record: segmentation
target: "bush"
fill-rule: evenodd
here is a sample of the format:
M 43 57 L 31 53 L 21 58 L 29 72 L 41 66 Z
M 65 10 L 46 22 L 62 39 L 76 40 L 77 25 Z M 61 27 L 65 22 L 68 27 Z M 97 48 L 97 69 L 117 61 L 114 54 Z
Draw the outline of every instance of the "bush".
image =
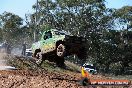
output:
M 116 75 L 121 75 L 123 73 L 121 71 L 123 67 L 122 68 L 121 62 L 116 62 L 118 63 L 114 63 L 110 64 L 110 68 L 109 66 L 110 70 L 110 73 L 112 73 Z

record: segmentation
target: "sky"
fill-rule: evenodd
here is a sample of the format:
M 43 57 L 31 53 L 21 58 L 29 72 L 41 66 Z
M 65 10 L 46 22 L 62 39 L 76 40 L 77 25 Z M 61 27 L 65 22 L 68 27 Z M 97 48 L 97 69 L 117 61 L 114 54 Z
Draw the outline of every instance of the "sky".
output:
M 25 12 L 26 14 L 29 13 L 33 13 L 33 11 L 36 11 L 32 9 L 32 5 L 34 5 L 36 1 L 37 0 L 0 0 L 0 13 L 1 15 L 4 11 L 9 12 L 11 12 L 15 14 L 21 16 L 19 17 L 25 18 Z
M 111 8 L 116 8 L 117 9 L 127 5 L 130 6 L 132 6 L 132 0 L 106 0 L 106 7 Z
M 34 10 L 32 9 L 32 5 L 35 4 L 36 0 L 0 0 L 0 14 L 1 14 L 5 11 L 14 13 L 14 14 L 18 15 L 24 19 L 25 18 L 25 14 L 32 13 L 36 10 Z M 111 8 L 120 8 L 126 5 L 132 6 L 132 0 L 106 0 L 106 7 Z

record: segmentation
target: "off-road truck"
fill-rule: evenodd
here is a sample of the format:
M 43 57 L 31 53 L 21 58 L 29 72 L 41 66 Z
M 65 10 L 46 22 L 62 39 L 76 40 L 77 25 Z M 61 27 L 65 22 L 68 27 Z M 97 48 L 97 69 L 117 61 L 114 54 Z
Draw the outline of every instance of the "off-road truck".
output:
M 51 30 L 44 31 L 40 40 L 39 41 L 32 44 L 32 49 L 33 57 L 37 58 L 37 62 L 41 62 L 47 59 L 50 61 L 53 61 L 60 65 L 64 65 L 64 57 L 71 55 L 73 55 L 73 54 L 78 56 L 78 58 L 82 59 L 80 60 L 85 60 L 87 55 L 86 43 L 86 39 L 82 37 L 79 37 L 71 35 L 71 34 L 64 31 L 60 31 L 55 29 L 49 29 Z

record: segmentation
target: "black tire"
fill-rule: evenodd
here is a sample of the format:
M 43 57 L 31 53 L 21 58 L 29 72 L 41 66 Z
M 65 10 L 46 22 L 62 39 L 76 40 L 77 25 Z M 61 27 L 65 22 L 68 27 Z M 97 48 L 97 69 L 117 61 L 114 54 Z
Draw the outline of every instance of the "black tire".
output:
M 36 56 L 38 52 L 42 52 L 41 51 L 40 49 L 36 49 L 32 56 L 36 58 L 38 58 Z
M 55 58 L 56 62 L 56 64 L 58 67 L 65 68 L 65 64 L 64 61 L 65 63 L 64 57 L 60 57 L 56 56 Z
M 60 44 L 56 46 L 56 54 L 57 56 L 62 58 L 63 56 L 64 58 L 65 52 L 65 48 L 64 44 Z
M 41 51 L 42 50 L 38 49 L 34 51 L 36 52 L 33 54 L 33 58 L 34 57 L 37 64 L 40 65 L 43 63 L 43 54 L 42 56 Z

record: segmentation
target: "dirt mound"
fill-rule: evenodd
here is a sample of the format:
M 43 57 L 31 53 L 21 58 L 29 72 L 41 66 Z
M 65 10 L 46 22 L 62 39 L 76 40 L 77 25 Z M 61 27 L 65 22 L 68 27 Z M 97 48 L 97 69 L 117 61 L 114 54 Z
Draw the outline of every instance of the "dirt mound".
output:
M 19 56 L 10 55 L 6 54 L 2 54 L 2 60 L 5 60 L 3 64 L 5 65 L 12 66 L 16 68 L 15 70 L 0 70 L 0 88 L 84 88 L 84 87 L 79 84 L 79 80 L 81 79 L 80 67 L 72 63 L 66 61 L 67 68 L 65 69 L 60 68 L 55 65 L 54 63 L 50 63 L 45 61 L 41 66 L 37 65 L 33 59 L 31 58 L 30 58 Z M 103 87 L 105 86 L 95 87 L 90 86 L 85 88 L 123 88 L 124 87 Z M 92 79 L 97 78 L 101 79 L 105 78 L 109 79 L 109 77 L 105 77 L 101 75 L 96 75 L 91 77 L 94 78 Z
M 0 73 L 0 88 L 32 88 L 56 88 L 56 87 L 60 88 L 64 87 L 64 88 L 68 87 L 69 88 L 79 88 L 82 86 L 79 86 L 77 77 L 76 76 L 72 74 L 73 75 L 67 74 L 65 74 L 61 71 L 65 71 L 63 69 L 56 67 L 55 66 L 54 64 L 50 63 L 49 64 L 45 63 L 43 64 L 47 66 L 48 64 L 48 67 L 44 68 L 43 67 L 36 64 L 32 58 L 23 57 L 21 56 L 17 56 L 6 54 L 1 54 L 3 55 L 2 60 L 5 60 L 4 65 L 12 66 L 16 68 L 15 70 L 5 70 L 7 71 L 1 70 Z M 55 69 L 57 70 L 52 69 L 49 67 L 51 64 L 52 68 L 57 68 Z
M 2 62 L 4 64 L 4 66 L 12 66 L 12 67 L 15 67 L 16 69 L 28 69 L 29 70 L 31 69 L 31 70 L 34 69 L 34 70 L 38 69 L 39 67 L 32 58 L 24 57 L 23 56 L 16 56 L 17 55 L 5 54 L 5 53 L 0 53 L 0 56 L 2 56 L 2 59 L 4 62 Z M 1 62 L 1 61 L 0 61 Z
M 53 73 L 43 72 L 38 72 L 23 70 L 19 70 L 15 71 L 0 71 L 0 88 L 57 88 L 55 87 L 60 88 L 79 88 L 82 87 L 78 85 L 75 79 L 67 75 L 62 75 Z

